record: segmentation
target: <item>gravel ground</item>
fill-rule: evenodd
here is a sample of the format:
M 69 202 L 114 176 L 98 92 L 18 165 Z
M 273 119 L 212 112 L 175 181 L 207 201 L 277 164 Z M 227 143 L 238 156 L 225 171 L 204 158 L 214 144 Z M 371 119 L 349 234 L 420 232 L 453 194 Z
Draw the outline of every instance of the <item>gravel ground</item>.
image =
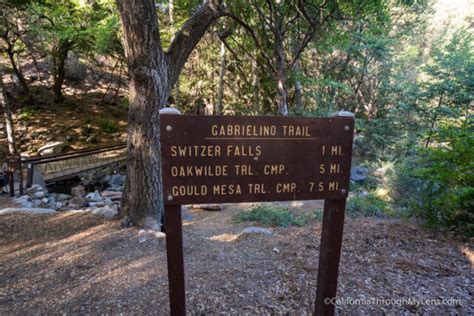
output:
M 135 228 L 121 229 L 119 221 L 107 221 L 91 214 L 64 212 L 52 215 L 9 214 L 0 216 L 0 314 L 30 315 L 71 314 L 149 314 L 164 315 L 169 313 L 165 241 Z M 221 212 L 190 210 L 191 219 L 184 222 L 184 247 L 188 312 L 194 314 L 264 314 L 273 313 L 310 314 L 315 296 L 317 268 L 321 225 L 315 222 L 304 227 L 274 228 L 272 236 L 239 234 L 249 223 L 233 224 L 231 220 L 233 215 L 251 205 L 226 205 Z M 460 300 L 453 305 L 432 303 L 417 306 L 407 303 L 382 305 L 338 305 L 336 311 L 340 314 L 410 314 L 414 313 L 474 315 L 473 293 L 474 267 L 474 251 L 471 245 L 444 234 L 428 231 L 409 223 L 394 221 L 367 219 L 346 219 L 339 280 L 338 297 L 342 299 L 453 299 Z M 295 205 L 300 211 L 322 206 L 315 202 L 311 204 Z

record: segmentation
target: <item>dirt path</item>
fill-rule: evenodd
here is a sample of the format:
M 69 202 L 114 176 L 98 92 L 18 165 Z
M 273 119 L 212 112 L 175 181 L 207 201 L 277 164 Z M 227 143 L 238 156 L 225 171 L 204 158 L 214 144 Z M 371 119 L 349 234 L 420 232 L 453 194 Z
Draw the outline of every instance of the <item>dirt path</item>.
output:
M 140 234 L 137 229 L 119 229 L 119 221 L 106 221 L 90 214 L 74 213 L 61 213 L 54 215 L 31 215 L 9 214 L 0 217 L 0 254 L 1 258 L 0 293 L 0 314 L 14 314 L 107 313 L 168 314 L 168 305 L 165 241 L 150 234 Z M 299 314 L 310 313 L 315 296 L 320 227 L 319 223 L 298 227 L 273 229 L 273 236 L 238 236 L 239 231 L 250 224 L 231 224 L 232 216 L 247 206 L 229 205 L 221 212 L 190 211 L 191 220 L 185 221 L 184 234 L 188 311 L 193 313 L 242 314 L 289 312 Z M 395 221 L 355 220 L 347 219 L 345 230 L 338 296 L 345 299 L 368 298 L 387 299 L 394 298 L 457 299 L 462 301 L 454 306 L 443 305 L 404 306 L 384 305 L 355 306 L 341 305 L 337 307 L 337 312 L 366 313 L 397 311 L 416 313 L 456 313 L 465 315 L 474 313 L 473 292 L 474 276 L 472 248 L 448 237 Z

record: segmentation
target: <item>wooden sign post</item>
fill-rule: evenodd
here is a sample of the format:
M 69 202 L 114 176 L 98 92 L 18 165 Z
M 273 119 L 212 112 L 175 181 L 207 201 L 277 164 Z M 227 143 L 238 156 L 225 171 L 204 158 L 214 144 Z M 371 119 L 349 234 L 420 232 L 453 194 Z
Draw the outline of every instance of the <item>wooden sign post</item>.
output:
M 250 117 L 161 115 L 160 127 L 164 201 L 165 205 L 165 225 L 167 249 L 171 315 L 185 315 L 185 292 L 181 213 L 181 204 L 221 203 L 325 199 L 315 309 L 315 315 L 332 315 L 335 307 L 328 301 L 336 296 L 338 270 L 346 200 L 349 188 L 354 122 L 353 115 L 327 118 Z

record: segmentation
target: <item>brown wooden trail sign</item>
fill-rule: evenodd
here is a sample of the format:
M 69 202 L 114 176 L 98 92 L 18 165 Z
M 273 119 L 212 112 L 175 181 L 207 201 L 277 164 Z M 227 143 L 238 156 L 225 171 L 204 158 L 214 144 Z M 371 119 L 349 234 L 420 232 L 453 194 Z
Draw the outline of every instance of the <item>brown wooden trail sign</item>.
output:
M 314 118 L 206 116 L 161 115 L 160 120 L 161 148 L 165 213 L 165 230 L 167 234 L 167 246 L 171 315 L 185 315 L 185 295 L 182 241 L 181 204 L 251 202 L 325 199 L 315 314 L 325 315 L 334 313 L 334 305 L 323 303 L 336 295 L 338 269 L 346 200 L 349 187 L 354 121 L 353 116 L 339 116 L 328 118 Z

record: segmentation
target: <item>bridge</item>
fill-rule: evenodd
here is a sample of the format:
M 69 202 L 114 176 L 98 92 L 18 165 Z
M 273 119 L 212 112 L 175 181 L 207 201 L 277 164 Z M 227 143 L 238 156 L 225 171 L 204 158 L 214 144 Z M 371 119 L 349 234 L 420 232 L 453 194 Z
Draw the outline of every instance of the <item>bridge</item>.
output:
M 21 158 L 21 164 L 26 167 L 26 186 L 29 187 L 35 182 L 40 182 L 49 183 L 70 178 L 84 172 L 121 162 L 126 160 L 127 154 L 127 149 L 125 144 L 121 144 L 110 146 L 76 151 L 60 154 L 41 157 L 25 158 Z

